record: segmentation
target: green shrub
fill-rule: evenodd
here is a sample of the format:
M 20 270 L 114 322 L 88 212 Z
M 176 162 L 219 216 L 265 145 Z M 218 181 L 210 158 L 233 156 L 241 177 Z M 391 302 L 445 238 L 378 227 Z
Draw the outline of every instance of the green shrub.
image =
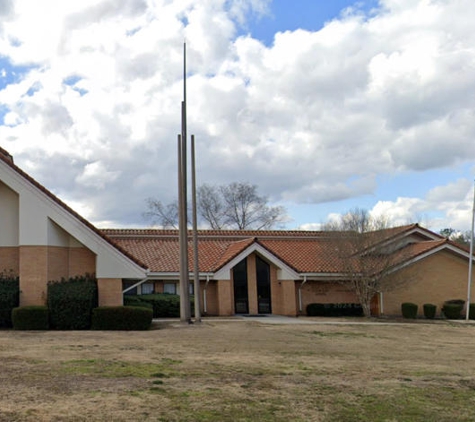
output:
M 47 306 L 25 306 L 23 307 L 18 307 L 13 309 L 12 314 L 12 318 L 13 328 L 16 330 L 49 330 L 49 312 Z
M 144 307 L 153 310 L 153 305 L 151 302 L 147 302 L 142 300 L 140 300 L 140 296 L 124 296 L 123 304 L 126 306 Z
M 436 305 L 427 303 L 423 305 L 423 309 L 424 315 L 427 319 L 434 319 L 436 314 Z
M 12 327 L 12 311 L 14 308 L 19 306 L 19 278 L 11 272 L 0 272 L 0 327 Z
M 448 300 L 443 303 L 446 304 L 454 304 L 463 306 L 465 304 L 465 300 L 461 299 L 451 299 L 453 300 Z
M 447 319 L 459 319 L 460 317 L 461 312 L 463 308 L 463 304 L 457 303 L 451 303 L 445 302 L 442 308 L 442 311 Z
M 363 310 L 360 304 L 354 303 L 312 303 L 306 306 L 306 311 L 308 316 L 340 317 L 359 316 L 363 316 Z
M 50 313 L 50 319 L 51 327 L 60 330 L 76 330 L 89 329 L 91 326 L 91 320 L 92 310 L 98 306 L 98 298 L 97 281 L 94 276 L 89 275 L 85 275 L 54 282 L 49 282 L 47 289 L 47 302 Z
M 469 308 L 469 319 L 471 320 L 475 320 L 475 303 L 470 303 Z
M 131 301 L 138 301 L 139 305 L 144 302 L 153 306 L 153 318 L 176 318 L 180 317 L 180 296 L 172 294 L 146 294 L 148 295 L 126 296 L 124 298 L 124 304 L 130 305 Z M 190 297 L 191 312 L 194 313 L 194 297 Z
M 415 319 L 417 315 L 418 307 L 418 305 L 413 303 L 407 302 L 401 304 L 401 311 L 404 318 L 411 319 Z
M 94 309 L 92 313 L 92 329 L 97 330 L 145 330 L 149 329 L 152 322 L 153 314 L 152 309 L 132 306 L 118 306 L 114 307 L 99 307 Z
M 325 316 L 325 305 L 322 303 L 311 303 L 307 305 L 306 310 L 306 314 L 309 316 Z

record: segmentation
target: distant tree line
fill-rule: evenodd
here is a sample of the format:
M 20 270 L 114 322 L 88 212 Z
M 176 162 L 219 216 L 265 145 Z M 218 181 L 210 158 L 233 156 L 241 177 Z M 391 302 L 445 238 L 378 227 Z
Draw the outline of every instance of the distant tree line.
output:
M 227 185 L 217 185 L 203 184 L 197 188 L 197 212 L 200 222 L 215 230 L 229 229 L 244 230 L 263 230 L 283 227 L 288 218 L 285 207 L 279 206 L 270 206 L 268 197 L 259 194 L 256 185 L 234 182 Z M 156 198 L 147 198 L 147 210 L 143 216 L 153 224 L 166 228 L 178 229 L 178 201 L 167 204 Z

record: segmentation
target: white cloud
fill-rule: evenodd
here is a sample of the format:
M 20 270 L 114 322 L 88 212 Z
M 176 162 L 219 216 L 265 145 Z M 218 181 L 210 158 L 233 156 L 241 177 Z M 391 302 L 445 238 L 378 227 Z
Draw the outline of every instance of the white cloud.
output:
M 58 182 L 56 165 L 39 164 L 31 174 L 60 195 L 77 204 L 87 197 L 92 220 L 140 224 L 145 198 L 153 194 L 168 202 L 176 193 L 176 136 L 180 129 L 180 106 L 182 98 L 182 43 L 186 37 L 188 50 L 188 131 L 197 135 L 198 179 L 203 182 L 220 183 L 242 180 L 257 184 L 270 199 L 315 204 L 373 195 L 378 184 L 376 175 L 418 170 L 454 168 L 475 159 L 473 144 L 475 136 L 475 34 L 472 29 L 475 6 L 471 0 L 447 1 L 382 0 L 375 16 L 347 13 L 315 32 L 300 30 L 277 33 L 273 46 L 267 47 L 249 35 L 236 38 L 239 24 L 245 27 L 248 17 L 268 13 L 271 4 L 263 0 L 206 1 L 124 0 L 87 0 L 80 2 L 18 0 L 1 10 L 6 16 L 0 31 L 0 52 L 16 65 L 36 65 L 19 80 L 0 91 L 0 103 L 8 108 L 0 132 L 1 146 L 10 150 L 20 166 L 39 157 L 61 164 L 69 175 Z M 446 223 L 463 224 L 465 211 L 456 205 L 469 189 L 466 182 L 456 182 L 457 194 L 451 200 L 435 201 L 444 187 L 428 192 L 424 199 L 401 195 L 398 200 L 382 198 L 373 209 L 390 213 L 400 223 L 433 210 L 448 217 Z

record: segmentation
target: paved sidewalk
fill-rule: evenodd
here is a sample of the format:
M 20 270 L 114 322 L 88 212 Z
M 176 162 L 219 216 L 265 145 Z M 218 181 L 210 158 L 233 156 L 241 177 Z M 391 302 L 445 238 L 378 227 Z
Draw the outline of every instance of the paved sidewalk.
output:
M 423 319 L 411 321 L 401 321 L 378 319 L 379 320 L 362 318 L 361 319 L 327 318 L 299 317 L 291 317 L 276 315 L 236 315 L 228 317 L 203 317 L 202 320 L 204 323 L 209 322 L 237 322 L 235 323 L 250 321 L 265 324 L 293 325 L 291 324 L 312 325 L 377 325 L 386 326 L 391 325 L 408 326 L 420 323 L 428 323 L 432 324 L 453 322 L 463 324 L 467 324 L 474 325 L 475 321 L 455 320 L 425 320 Z M 167 322 L 175 324 L 181 321 L 176 318 L 168 318 L 166 319 L 154 319 L 153 322 Z

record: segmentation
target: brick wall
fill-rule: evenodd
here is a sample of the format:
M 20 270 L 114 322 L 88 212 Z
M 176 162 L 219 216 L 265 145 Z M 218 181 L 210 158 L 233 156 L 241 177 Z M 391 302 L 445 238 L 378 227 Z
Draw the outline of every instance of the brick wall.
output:
M 423 311 L 422 307 L 424 303 L 431 303 L 437 305 L 437 315 L 439 315 L 444 301 L 451 299 L 462 299 L 466 300 L 468 279 L 468 260 L 453 254 L 447 251 L 441 251 L 420 261 L 401 271 L 401 277 L 406 278 L 406 283 L 401 285 L 395 291 L 383 293 L 383 313 L 386 315 L 401 315 L 401 304 L 404 302 L 412 302 L 419 305 L 419 314 L 423 316 Z
M 8 273 L 11 269 L 16 275 L 19 271 L 19 247 L 0 247 L 0 272 L 7 271 Z
M 73 247 L 69 249 L 69 276 L 72 277 L 79 275 L 90 274 L 94 274 L 96 271 L 96 256 L 93 252 L 88 249 L 84 247 L 81 248 Z
M 48 278 L 48 246 L 19 246 L 19 265 L 20 287 L 21 292 L 20 297 L 20 306 L 35 305 L 44 305 L 46 302 L 46 289 Z
M 106 279 L 102 278 L 98 280 L 99 306 L 119 306 L 123 305 L 122 283 L 122 279 Z
M 315 281 L 306 281 L 301 290 L 302 298 L 303 312 L 306 313 L 306 308 L 308 304 L 313 303 L 358 303 L 355 293 L 351 289 L 351 288 L 342 284 L 333 282 Z M 301 284 L 298 284 L 296 288 L 298 290 Z

